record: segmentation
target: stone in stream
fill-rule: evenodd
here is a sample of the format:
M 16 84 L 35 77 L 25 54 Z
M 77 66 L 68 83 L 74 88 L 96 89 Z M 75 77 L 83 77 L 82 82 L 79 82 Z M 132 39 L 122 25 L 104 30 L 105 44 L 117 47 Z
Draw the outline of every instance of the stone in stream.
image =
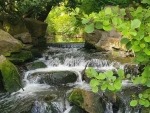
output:
M 100 95 L 92 92 L 93 91 L 88 91 L 81 89 L 77 89 L 73 90 L 69 97 L 69 101 L 83 109 L 89 113 L 104 113 L 103 103 L 102 103 Z
M 55 71 L 51 72 L 38 72 L 30 74 L 27 79 L 31 82 L 33 82 L 42 83 L 40 84 L 45 83 L 51 85 L 61 85 L 65 84 L 64 85 L 68 83 L 72 83 L 76 82 L 77 78 L 77 76 L 74 72 L 68 71 Z

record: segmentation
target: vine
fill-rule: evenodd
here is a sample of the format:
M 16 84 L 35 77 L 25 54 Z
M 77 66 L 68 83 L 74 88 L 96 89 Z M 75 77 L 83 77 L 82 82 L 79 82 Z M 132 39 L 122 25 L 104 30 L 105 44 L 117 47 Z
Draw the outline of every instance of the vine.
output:
M 87 33 L 91 33 L 96 29 L 102 29 L 106 31 L 111 31 L 114 27 L 117 31 L 122 33 L 123 37 L 121 40 L 121 44 L 125 44 L 127 50 L 133 50 L 135 54 L 135 58 L 133 58 L 133 62 L 134 62 L 140 65 L 144 65 L 145 66 L 142 73 L 139 75 L 132 77 L 129 74 L 125 76 L 124 71 L 120 69 L 117 71 L 118 77 L 114 76 L 113 71 L 110 70 L 104 73 L 99 73 L 99 74 L 92 68 L 88 68 L 86 71 L 87 77 L 92 78 L 90 82 L 90 86 L 92 87 L 93 92 L 98 92 L 99 87 L 100 85 L 101 90 L 105 90 L 107 89 L 113 91 L 118 91 L 122 89 L 122 80 L 131 78 L 130 81 L 134 84 L 140 84 L 147 87 L 147 89 L 141 93 L 136 96 L 130 103 L 131 106 L 135 106 L 139 104 L 144 106 L 145 107 L 149 107 L 150 105 L 150 73 L 150 22 L 150 7 L 144 8 L 143 7 L 139 5 L 135 8 L 133 7 L 123 8 L 119 8 L 119 6 L 113 7 L 108 7 L 102 10 L 98 13 L 92 13 L 88 15 L 84 15 L 84 17 L 82 20 L 82 24 L 86 25 L 85 26 L 85 32 Z M 145 3 L 150 4 L 149 0 L 143 0 L 142 3 Z

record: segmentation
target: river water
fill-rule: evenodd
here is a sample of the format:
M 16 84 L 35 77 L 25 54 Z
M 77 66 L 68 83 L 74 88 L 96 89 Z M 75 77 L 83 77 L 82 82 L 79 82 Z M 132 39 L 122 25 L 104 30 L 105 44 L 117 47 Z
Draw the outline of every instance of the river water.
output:
M 26 71 L 22 73 L 22 80 L 24 87 L 23 85 L 24 92 L 21 88 L 19 91 L 9 94 L 10 93 L 5 93 L 0 95 L 0 113 L 69 113 L 69 112 L 71 108 L 72 107 L 68 101 L 68 97 L 71 91 L 76 88 L 80 88 L 86 90 L 91 90 L 91 89 L 87 83 L 81 79 L 81 73 L 87 63 L 89 63 L 87 67 L 93 67 L 98 71 L 115 70 L 118 68 L 124 68 L 124 64 L 119 63 L 115 61 L 110 61 L 108 60 L 106 55 L 100 52 L 94 52 L 90 51 L 90 52 L 84 50 L 80 48 L 64 48 L 50 47 L 43 53 L 43 57 L 41 58 L 36 59 L 34 62 L 40 61 L 45 63 L 47 66 L 46 68 L 42 68 L 33 70 Z M 64 86 L 56 86 L 45 84 L 46 83 L 41 84 L 36 81 L 37 80 L 30 82 L 28 79 L 28 75 L 29 77 L 32 73 L 39 72 L 50 72 L 53 71 L 71 71 L 77 74 L 78 76 L 78 80 L 74 83 L 70 83 Z M 125 112 L 123 113 L 130 113 L 131 110 L 126 108 Z M 112 113 L 112 109 L 108 109 L 108 113 Z M 25 65 L 30 65 L 31 62 Z M 109 103 L 107 107 L 111 106 Z M 138 109 L 136 113 L 139 113 Z M 117 113 L 122 113 L 122 111 L 121 111 Z

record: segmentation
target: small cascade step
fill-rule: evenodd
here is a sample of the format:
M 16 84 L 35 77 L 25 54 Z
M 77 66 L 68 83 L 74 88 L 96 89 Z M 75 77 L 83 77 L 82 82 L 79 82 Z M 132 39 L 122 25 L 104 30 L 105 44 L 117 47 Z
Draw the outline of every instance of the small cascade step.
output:
M 85 43 L 83 42 L 65 42 L 59 43 L 61 42 L 57 43 L 53 42 L 54 43 L 50 43 L 46 44 L 50 47 L 54 47 L 63 48 L 83 48 Z

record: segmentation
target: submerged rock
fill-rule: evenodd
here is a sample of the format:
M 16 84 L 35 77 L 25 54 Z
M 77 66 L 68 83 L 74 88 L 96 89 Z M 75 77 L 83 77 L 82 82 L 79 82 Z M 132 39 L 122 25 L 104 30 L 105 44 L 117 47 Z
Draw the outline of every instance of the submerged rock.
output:
M 104 109 L 102 104 L 100 95 L 97 94 L 90 91 L 88 91 L 81 89 L 77 89 L 73 90 L 69 97 L 69 101 L 80 107 L 89 113 L 104 113 Z
M 18 71 L 16 67 L 8 60 L 2 55 L 0 57 L 0 68 L 2 79 L 4 85 L 4 89 L 6 89 L 6 91 L 11 92 L 13 92 L 19 90 L 20 88 L 19 84 L 21 84 L 21 83 Z
M 53 72 L 37 72 L 29 75 L 27 79 L 31 82 L 42 83 L 40 84 L 45 83 L 51 85 L 60 85 L 64 84 L 64 85 L 68 83 L 72 83 L 76 82 L 77 78 L 77 76 L 74 72 L 66 71 L 55 71 Z
M 86 111 L 79 107 L 75 105 L 74 105 L 70 111 L 68 112 L 71 113 L 88 113 Z
M 47 67 L 45 63 L 38 61 L 40 62 L 34 62 L 26 68 L 30 69 L 28 70 L 32 70 L 40 68 L 46 68 Z

